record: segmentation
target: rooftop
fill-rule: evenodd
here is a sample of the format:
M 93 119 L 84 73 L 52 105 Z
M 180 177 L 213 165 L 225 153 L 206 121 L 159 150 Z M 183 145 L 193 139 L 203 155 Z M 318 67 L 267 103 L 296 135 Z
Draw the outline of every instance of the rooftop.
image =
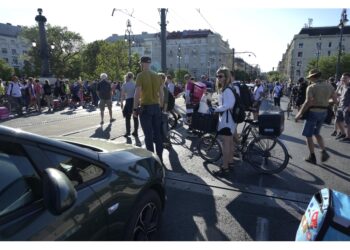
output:
M 332 26 L 330 27 L 318 27 L 302 28 L 299 34 L 300 35 L 304 34 L 307 35 L 311 36 L 328 35 L 338 35 L 340 34 L 340 30 L 338 26 Z M 350 26 L 344 26 L 343 30 L 343 34 L 350 34 Z
M 17 37 L 21 31 L 21 26 L 14 26 L 9 23 L 3 24 L 4 23 L 0 23 L 0 35 L 10 37 Z

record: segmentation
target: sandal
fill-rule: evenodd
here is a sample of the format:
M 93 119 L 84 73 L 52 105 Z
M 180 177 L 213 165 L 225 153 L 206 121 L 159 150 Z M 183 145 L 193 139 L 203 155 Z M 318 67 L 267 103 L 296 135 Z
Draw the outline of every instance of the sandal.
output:
M 220 177 L 224 177 L 228 176 L 229 172 L 230 174 L 230 170 L 229 168 L 225 169 L 221 168 L 219 169 L 221 170 L 213 171 L 213 175 L 216 176 Z

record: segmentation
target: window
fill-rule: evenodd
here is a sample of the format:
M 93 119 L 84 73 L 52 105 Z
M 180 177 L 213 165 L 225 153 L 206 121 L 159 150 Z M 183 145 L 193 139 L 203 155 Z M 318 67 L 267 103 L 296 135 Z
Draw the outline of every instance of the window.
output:
M 2 59 L 6 61 L 4 62 L 7 62 L 8 64 L 9 60 L 8 58 L 4 58 Z
M 328 56 L 331 56 L 331 51 L 328 51 Z
M 329 48 L 332 47 L 332 42 L 329 42 L 328 46 Z
M 12 55 L 16 55 L 17 53 L 16 49 L 12 49 Z
M 103 174 L 103 169 L 89 162 L 75 157 L 69 156 L 62 154 L 49 151 L 45 151 L 50 159 L 55 163 L 54 167 L 65 173 L 72 182 L 74 186 L 79 186 L 77 185 L 83 184 L 94 179 L 95 179 Z
M 2 48 L 1 50 L 3 54 L 7 54 L 8 53 L 6 48 Z
M 13 64 L 17 65 L 18 63 L 18 58 L 17 57 L 13 57 L 12 62 L 13 60 Z
M 301 66 L 302 64 L 302 62 L 301 61 L 297 61 L 297 66 Z
M 302 57 L 303 53 L 304 52 L 298 52 L 298 57 Z
M 0 144 L 0 216 L 2 216 L 26 206 L 42 198 L 42 187 L 41 180 L 31 163 L 25 154 L 23 149 L 20 145 L 6 141 L 1 141 Z
M 303 47 L 303 43 L 299 43 L 298 46 L 299 49 L 302 49 Z

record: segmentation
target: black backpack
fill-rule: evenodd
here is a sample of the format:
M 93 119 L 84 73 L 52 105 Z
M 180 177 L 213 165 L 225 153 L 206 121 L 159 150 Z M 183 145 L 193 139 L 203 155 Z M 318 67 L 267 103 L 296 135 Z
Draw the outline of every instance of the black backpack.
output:
M 238 124 L 244 122 L 246 116 L 245 111 L 246 110 L 244 105 L 243 105 L 241 97 L 236 93 L 236 90 L 230 87 L 226 87 L 228 88 L 232 91 L 235 97 L 235 102 L 234 106 L 230 112 L 232 116 L 233 121 Z
M 175 99 L 173 95 L 169 92 L 168 93 L 168 100 L 167 111 L 170 111 L 174 109 L 175 103 Z
M 247 85 L 240 83 L 242 84 L 238 83 L 234 85 L 239 87 L 240 93 L 240 98 L 241 102 L 245 109 L 246 110 L 251 107 L 252 107 L 253 102 L 252 99 L 252 95 Z

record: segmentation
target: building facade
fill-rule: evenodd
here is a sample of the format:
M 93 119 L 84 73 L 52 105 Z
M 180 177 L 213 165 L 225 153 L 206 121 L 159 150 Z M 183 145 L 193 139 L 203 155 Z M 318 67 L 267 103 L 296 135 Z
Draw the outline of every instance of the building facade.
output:
M 190 72 L 194 77 L 199 78 L 202 74 L 206 74 L 210 77 L 214 77 L 217 69 L 222 66 L 225 66 L 231 69 L 233 57 L 232 52 L 227 41 L 223 41 L 221 36 L 209 30 L 186 30 L 184 31 L 171 32 L 167 33 L 166 48 L 166 63 L 168 71 L 173 70 L 184 69 Z M 153 69 L 158 71 L 161 70 L 161 42 L 159 33 L 150 34 L 143 32 L 142 34 L 134 35 L 134 44 L 132 48 L 132 53 L 136 53 L 140 55 L 150 56 L 152 59 L 152 65 Z M 119 36 L 115 34 L 105 40 L 112 42 L 125 39 L 125 35 Z
M 279 63 L 278 67 L 278 71 L 289 77 L 289 82 L 296 82 L 301 77 L 305 77 L 307 73 L 307 66 L 311 60 L 317 60 L 322 57 L 327 56 L 337 56 L 339 51 L 340 30 L 337 26 L 331 27 L 312 27 L 302 28 L 299 34 L 295 35 L 290 44 L 288 44 L 286 52 L 283 54 L 282 59 Z M 343 29 L 342 49 L 342 53 L 350 53 L 350 27 L 346 25 Z
M 28 48 L 28 44 L 20 37 L 21 26 L 14 26 L 9 23 L 6 24 L 0 23 L 0 58 L 7 62 L 11 66 L 15 68 L 21 69 L 24 64 L 23 57 L 27 52 Z

